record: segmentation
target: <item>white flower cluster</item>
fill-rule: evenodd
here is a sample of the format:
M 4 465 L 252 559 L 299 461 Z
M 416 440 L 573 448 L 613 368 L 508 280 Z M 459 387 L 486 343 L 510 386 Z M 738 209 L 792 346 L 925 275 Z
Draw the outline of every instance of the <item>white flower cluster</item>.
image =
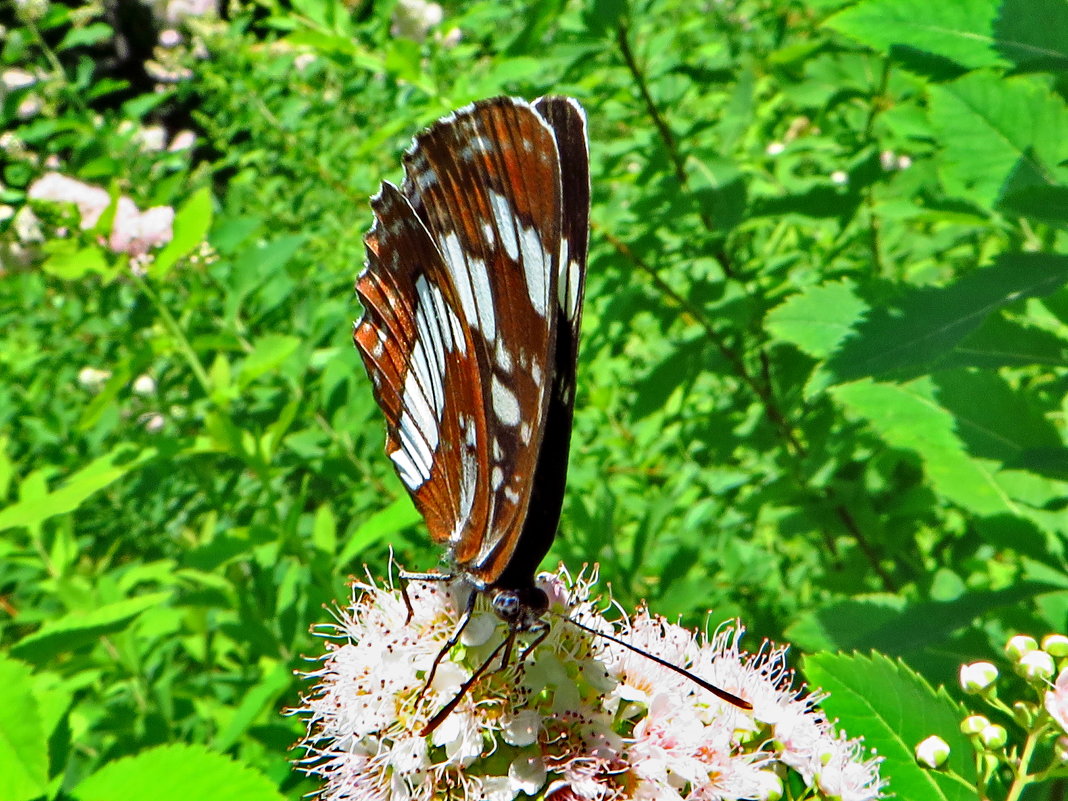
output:
M 572 578 L 563 569 L 538 578 L 550 599 L 550 633 L 539 646 L 501 671 L 487 672 L 437 728 L 424 738 L 420 733 L 508 632 L 490 612 L 478 611 L 459 644 L 444 657 L 430 686 L 421 692 L 431 664 L 455 628 L 465 598 L 461 583 L 412 583 L 408 588 L 413 610 L 410 622 L 399 590 L 355 583 L 351 603 L 324 634 L 332 639 L 318 669 L 308 674 L 317 684 L 295 713 L 305 716 L 308 729 L 300 769 L 321 778 L 323 800 L 478 798 L 510 801 L 522 792 L 562 801 L 605 799 L 783 799 L 791 772 L 806 786 L 805 797 L 862 801 L 881 797 L 880 760 L 866 753 L 859 742 L 840 735 L 814 705 L 820 698 L 797 690 L 783 648 L 766 643 L 756 654 L 740 651 L 741 626 L 728 624 L 708 639 L 639 609 L 631 621 L 609 622 L 588 597 L 597 576 Z M 751 713 L 727 704 L 685 678 L 637 654 L 567 623 L 565 617 L 622 639 L 689 670 L 753 704 Z

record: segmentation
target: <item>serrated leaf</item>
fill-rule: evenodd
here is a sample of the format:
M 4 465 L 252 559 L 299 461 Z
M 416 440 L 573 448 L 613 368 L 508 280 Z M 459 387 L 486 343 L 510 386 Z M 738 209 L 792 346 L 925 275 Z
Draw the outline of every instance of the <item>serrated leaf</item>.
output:
M 927 801 L 974 801 L 976 773 L 972 746 L 958 727 L 966 711 L 950 698 L 944 689 L 934 690 L 925 679 L 899 660 L 895 661 L 875 652 L 869 656 L 822 653 L 807 656 L 803 662 L 803 672 L 809 683 L 831 693 L 821 705 L 831 719 L 838 719 L 851 737 L 863 735 L 865 747 L 872 749 L 885 759 L 880 774 L 891 781 L 885 791 L 901 799 L 923 799 Z M 914 747 L 932 733 L 941 737 L 951 746 L 948 769 L 965 778 L 965 783 L 952 779 L 943 772 L 924 769 L 915 760 Z
M 29 666 L 0 656 L 0 799 L 7 801 L 26 801 L 44 796 L 48 785 L 48 745 L 39 710 L 33 694 L 33 683 Z
M 188 198 L 178 211 L 174 219 L 172 239 L 155 257 L 149 268 L 149 274 L 161 280 L 178 261 L 193 252 L 206 238 L 210 229 L 212 217 L 212 199 L 209 187 L 203 187 Z
M 937 387 L 937 399 L 956 419 L 956 432 L 969 453 L 977 457 L 995 459 L 1006 465 L 1013 463 L 1028 450 L 1062 447 L 1061 433 L 1049 418 L 1049 410 L 1036 405 L 1033 400 L 996 373 L 961 370 L 942 370 L 932 377 Z
M 146 798 L 161 801 L 282 801 L 283 797 L 272 782 L 251 768 L 200 746 L 170 745 L 156 748 L 108 764 L 73 788 L 70 793 L 81 801 L 142 801 Z
M 992 207 L 1003 193 L 1016 192 L 1037 185 L 1060 183 L 1060 172 L 1053 169 L 1068 157 L 1068 107 L 1041 79 L 1031 76 L 1009 78 L 979 71 L 952 82 L 930 87 L 930 118 L 943 149 L 940 165 L 947 191 L 974 203 Z
M 851 282 L 843 281 L 818 286 L 810 287 L 792 296 L 769 312 L 765 320 L 765 328 L 776 340 L 793 344 L 803 352 L 815 358 L 826 358 L 834 352 L 841 341 L 846 338 L 868 310 L 868 305 L 856 295 Z
M 1013 607 L 1041 594 L 1059 589 L 1054 585 L 1031 581 L 1020 581 L 1012 586 L 1001 590 L 979 590 L 969 591 L 950 601 L 929 601 L 907 604 L 897 596 L 876 596 L 838 601 L 823 607 L 804 617 L 788 630 L 791 638 L 808 649 L 877 651 L 897 657 L 921 651 L 929 645 L 947 642 L 951 636 L 977 619 L 989 619 L 994 610 Z
M 956 422 L 952 415 L 936 402 L 931 379 L 921 379 L 905 384 L 880 384 L 867 380 L 832 388 L 831 393 L 851 414 L 866 419 L 874 431 L 891 447 L 902 448 L 916 453 L 923 462 L 925 473 L 934 487 L 948 498 L 975 513 L 986 515 L 1002 513 L 1018 514 L 1019 510 L 995 480 L 996 466 L 987 461 L 973 458 L 968 455 L 956 433 Z
M 927 372 L 950 354 L 957 344 L 974 331 L 997 309 L 1023 298 L 1047 295 L 1068 283 L 1068 257 L 1034 253 L 1011 253 L 1000 256 L 995 265 L 974 271 L 949 286 L 937 289 L 925 288 L 912 291 L 894 303 L 872 309 L 865 320 L 856 326 L 854 333 L 827 363 L 827 369 L 836 383 L 866 376 L 879 377 L 909 377 Z
M 86 500 L 130 471 L 139 467 L 156 456 L 156 450 L 151 448 L 138 452 L 128 446 L 120 446 L 107 455 L 95 459 L 85 467 L 73 474 L 56 490 L 28 497 L 0 510 L 0 530 L 19 526 L 33 527 L 54 516 L 68 513 L 76 509 Z
M 855 637 L 882 625 L 886 622 L 898 620 L 906 604 L 903 598 L 893 595 L 876 595 L 843 600 L 803 614 L 787 628 L 786 633 L 789 640 L 807 651 L 826 650 L 843 650 L 856 647 Z
M 1005 366 L 1020 366 L 1039 365 L 1054 369 L 1068 368 L 1068 339 L 1059 337 L 1053 332 L 1028 325 L 1027 321 L 1007 320 L 1001 315 L 991 315 L 975 332 L 966 337 L 940 365 L 943 370 L 959 367 L 978 367 L 993 369 Z
M 125 629 L 138 615 L 170 600 L 172 593 L 162 592 L 144 595 L 104 605 L 88 611 L 80 610 L 49 621 L 41 629 L 17 642 L 10 651 L 13 655 L 35 663 L 41 663 L 61 653 L 69 652 L 96 641 L 102 636 Z
M 1043 65 L 1050 69 L 1063 69 L 1068 60 L 1068 39 L 1062 33 L 1068 26 L 1068 7 L 1060 0 L 1030 0 L 1025 8 L 1011 14 L 1001 0 L 959 0 L 947 3 L 932 3 L 925 0 L 865 0 L 831 17 L 825 25 L 885 53 L 897 45 L 924 51 L 971 68 L 1016 65 Z

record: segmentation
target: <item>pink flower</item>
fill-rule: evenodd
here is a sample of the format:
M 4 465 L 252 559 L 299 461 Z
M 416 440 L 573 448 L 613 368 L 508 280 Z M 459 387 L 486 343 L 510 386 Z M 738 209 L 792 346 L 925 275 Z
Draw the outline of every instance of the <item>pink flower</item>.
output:
M 77 206 L 80 216 L 82 229 L 88 229 L 94 226 L 110 203 L 110 196 L 105 190 L 68 177 L 56 172 L 50 172 L 33 182 L 28 191 L 28 198 L 57 203 L 71 203 Z
M 108 246 L 115 252 L 138 256 L 147 253 L 149 249 L 169 242 L 173 235 L 174 209 L 168 206 L 157 206 L 141 212 L 130 198 L 124 196 L 119 198 Z
M 174 209 L 168 206 L 157 206 L 141 212 L 130 198 L 123 196 L 118 199 L 108 245 L 114 251 L 136 257 L 145 255 L 151 248 L 160 246 L 170 241 L 173 235 Z M 79 209 L 81 229 L 93 228 L 111 202 L 110 195 L 103 189 L 51 171 L 30 185 L 28 196 L 32 199 L 56 203 L 72 203 Z
M 1046 710 L 1050 715 L 1061 727 L 1064 731 L 1068 732 L 1068 668 L 1061 670 L 1051 690 L 1046 691 L 1044 698 L 1044 703 Z

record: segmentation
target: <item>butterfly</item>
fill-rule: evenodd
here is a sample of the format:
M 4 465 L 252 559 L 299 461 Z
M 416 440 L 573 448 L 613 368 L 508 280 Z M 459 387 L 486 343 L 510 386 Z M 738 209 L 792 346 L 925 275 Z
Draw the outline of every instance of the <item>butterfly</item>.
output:
M 586 117 L 577 100 L 551 95 L 531 102 L 506 96 L 480 101 L 447 115 L 416 136 L 403 158 L 405 177 L 400 187 L 386 181 L 370 202 L 375 220 L 365 239 L 367 262 L 354 287 L 365 312 L 354 328 L 354 338 L 387 421 L 386 452 L 426 523 L 432 540 L 444 545 L 452 574 L 408 574 L 423 579 L 458 578 L 472 590 L 456 631 L 440 652 L 426 681 L 428 687 L 440 660 L 456 644 L 480 594 L 488 596 L 493 611 L 509 625 L 509 635 L 424 731 L 435 728 L 500 651 L 505 666 L 518 631 L 538 634 L 527 653 L 548 633 L 546 594 L 535 585 L 535 572 L 556 536 L 564 494 L 574 405 L 578 345 L 587 261 L 590 191 Z

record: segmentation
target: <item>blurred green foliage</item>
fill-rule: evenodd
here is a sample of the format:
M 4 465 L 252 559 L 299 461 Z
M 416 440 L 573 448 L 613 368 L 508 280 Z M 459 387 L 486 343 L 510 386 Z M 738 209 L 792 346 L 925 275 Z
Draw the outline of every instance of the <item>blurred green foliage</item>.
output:
M 7 89 L 0 104 L 3 134 L 0 306 L 0 664 L 3 737 L 21 752 L 0 757 L 4 798 L 127 798 L 141 782 L 193 764 L 205 778 L 198 799 L 296 797 L 315 788 L 291 771 L 286 750 L 302 729 L 277 711 L 298 701 L 301 683 L 290 674 L 323 647 L 308 634 L 354 573 L 386 574 L 390 547 L 408 568 L 431 568 L 439 559 L 382 451 L 383 424 L 350 338 L 369 197 L 383 178 L 400 179 L 399 155 L 417 129 L 457 106 L 490 95 L 573 94 L 590 116 L 593 226 L 568 498 L 552 561 L 595 562 L 625 608 L 645 597 L 655 611 L 697 625 L 738 615 L 754 637 L 791 641 L 804 652 L 877 652 L 893 659 L 812 662 L 869 674 L 874 697 L 894 695 L 893 682 L 953 683 L 959 662 L 988 656 L 1010 633 L 1064 630 L 1068 612 L 1068 455 L 1065 420 L 1068 385 L 1068 139 L 1066 7 L 1056 0 L 793 2 L 786 0 L 445 3 L 444 18 L 422 41 L 391 34 L 396 4 L 264 0 L 230 7 L 229 22 L 189 28 L 188 78 L 145 93 L 101 68 L 112 21 L 86 9 L 22 2 L 6 30 L 1 67 L 30 71 L 36 83 Z M 179 212 L 176 239 L 140 277 L 87 231 L 33 243 L 16 226 L 30 183 L 50 168 Z M 175 111 L 188 114 L 199 139 L 192 150 L 144 149 L 136 132 Z M 832 705 L 849 734 L 880 738 L 879 725 Z M 946 711 L 954 702 L 925 685 L 913 703 Z M 78 378 L 87 366 L 110 374 L 96 386 Z M 148 374 L 152 392 L 133 389 Z

